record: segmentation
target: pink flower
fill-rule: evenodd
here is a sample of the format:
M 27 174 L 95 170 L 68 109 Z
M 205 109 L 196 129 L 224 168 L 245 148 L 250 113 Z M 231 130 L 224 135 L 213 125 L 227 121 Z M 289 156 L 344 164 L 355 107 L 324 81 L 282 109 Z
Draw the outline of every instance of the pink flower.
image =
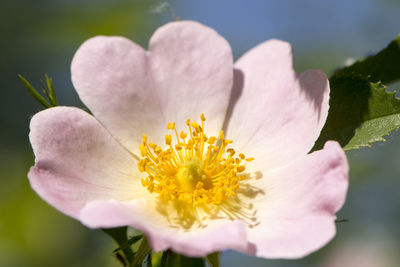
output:
M 229 44 L 213 30 L 196 22 L 171 22 L 157 30 L 150 41 L 148 52 L 129 40 L 121 37 L 95 37 L 85 42 L 75 54 L 71 67 L 72 81 L 82 101 L 92 112 L 93 116 L 75 107 L 58 107 L 45 110 L 32 117 L 30 137 L 36 160 L 28 175 L 33 189 L 47 202 L 62 212 L 93 228 L 104 228 L 128 225 L 144 231 L 155 251 L 170 249 L 188 256 L 201 256 L 228 248 L 267 258 L 296 258 L 304 256 L 320 248 L 335 235 L 335 213 L 343 206 L 348 184 L 348 167 L 345 155 L 337 142 L 329 141 L 322 150 L 307 154 L 320 134 L 328 113 L 329 85 L 327 78 L 320 70 L 310 70 L 298 76 L 293 70 L 290 44 L 277 40 L 267 41 L 250 50 L 233 65 L 232 54 Z M 185 133 L 174 132 L 187 129 Z

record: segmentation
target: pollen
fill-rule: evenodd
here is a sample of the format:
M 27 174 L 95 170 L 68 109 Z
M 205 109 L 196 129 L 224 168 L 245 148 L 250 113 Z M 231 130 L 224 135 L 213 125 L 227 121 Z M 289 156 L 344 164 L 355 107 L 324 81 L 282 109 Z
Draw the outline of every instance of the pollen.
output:
M 247 163 L 254 159 L 248 158 L 242 153 L 237 154 L 233 148 L 227 148 L 233 141 L 226 139 L 222 130 L 217 137 L 213 136 L 207 137 L 204 130 L 206 118 L 201 114 L 201 125 L 189 119 L 185 122 L 188 130 L 178 133 L 174 122 L 169 122 L 166 129 L 172 133 L 165 135 L 165 150 L 153 143 L 148 143 L 145 133 L 139 147 L 142 158 L 138 163 L 139 170 L 147 176 L 141 180 L 143 186 L 151 193 L 156 195 L 165 204 L 171 203 L 177 206 L 184 206 L 191 210 L 208 211 L 219 207 L 223 210 L 225 205 L 230 199 L 235 197 L 242 182 L 246 177 L 245 172 Z

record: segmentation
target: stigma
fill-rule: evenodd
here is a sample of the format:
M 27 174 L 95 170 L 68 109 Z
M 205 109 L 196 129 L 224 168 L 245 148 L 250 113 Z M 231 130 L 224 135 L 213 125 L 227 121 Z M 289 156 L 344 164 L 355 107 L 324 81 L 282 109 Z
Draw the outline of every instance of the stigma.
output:
M 233 148 L 228 148 L 233 141 L 225 138 L 222 130 L 218 137 L 212 136 L 208 137 L 205 133 L 205 117 L 202 113 L 200 117 L 201 125 L 189 119 L 186 122 L 186 131 L 178 132 L 173 121 L 167 124 L 167 128 L 171 133 L 165 135 L 165 145 L 163 150 L 159 145 L 148 142 L 147 137 L 144 133 L 142 141 L 139 147 L 142 159 L 138 163 L 139 170 L 147 176 L 141 180 L 143 186 L 152 194 L 156 194 L 163 203 L 172 203 L 203 210 L 207 210 L 213 207 L 223 206 L 223 203 L 236 195 L 241 183 L 246 177 L 245 172 L 247 163 L 254 159 L 248 158 L 242 153 L 237 154 Z

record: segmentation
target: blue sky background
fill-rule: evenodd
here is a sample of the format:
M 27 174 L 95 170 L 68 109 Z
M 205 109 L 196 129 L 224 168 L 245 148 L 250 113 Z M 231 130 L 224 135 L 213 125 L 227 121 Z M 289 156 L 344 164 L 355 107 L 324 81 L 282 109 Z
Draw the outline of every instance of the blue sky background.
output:
M 343 0 L 333 1 L 303 0 L 305 1 L 283 0 L 265 1 L 261 0 L 247 1 L 206 0 L 202 1 L 179 1 L 171 2 L 176 12 L 182 19 L 198 20 L 214 28 L 226 38 L 232 45 L 236 56 L 240 55 L 250 48 L 267 39 L 276 38 L 288 41 L 293 45 L 297 61 L 312 61 L 316 66 L 308 66 L 308 68 L 318 67 L 333 68 L 344 61 L 348 57 L 358 58 L 370 53 L 376 52 L 384 46 L 399 33 L 400 21 L 398 17 L 400 6 L 396 1 L 359 0 L 347 1 Z M 315 59 L 306 59 L 315 56 L 315 51 L 319 54 L 323 53 L 329 58 L 330 64 L 319 62 Z

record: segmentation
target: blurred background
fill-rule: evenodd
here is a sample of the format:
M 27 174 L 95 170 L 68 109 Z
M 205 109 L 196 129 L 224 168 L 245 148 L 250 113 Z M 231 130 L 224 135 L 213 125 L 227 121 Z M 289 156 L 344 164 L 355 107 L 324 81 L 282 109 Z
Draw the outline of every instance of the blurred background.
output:
M 95 35 L 123 35 L 145 47 L 153 31 L 161 25 L 174 19 L 167 5 L 182 19 L 197 20 L 215 29 L 230 42 L 236 58 L 252 47 L 265 40 L 272 38 L 282 39 L 290 42 L 294 49 L 296 71 L 301 72 L 307 69 L 322 69 L 329 75 L 335 69 L 354 59 L 358 59 L 374 53 L 385 47 L 400 31 L 400 2 L 395 0 L 342 0 L 330 1 L 308 0 L 301 1 L 285 0 L 255 0 L 251 1 L 213 0 L 192 1 L 184 0 L 172 0 L 168 3 L 154 0 L 34 0 L 1 0 L 0 5 L 0 82 L 0 266 L 118 266 L 111 252 L 117 246 L 100 231 L 86 229 L 78 222 L 58 212 L 39 198 L 30 188 L 26 174 L 34 159 L 28 139 L 29 121 L 32 115 L 41 110 L 41 106 L 34 101 L 16 77 L 18 73 L 26 77 L 35 87 L 39 87 L 44 72 L 53 78 L 60 105 L 82 105 L 70 82 L 70 63 L 75 51 L 83 41 Z M 389 136 L 387 142 L 375 144 L 371 148 L 348 152 L 351 169 L 351 184 L 346 204 L 337 217 L 350 220 L 337 225 L 337 235 L 331 243 L 320 251 L 300 260 L 264 260 L 230 251 L 222 253 L 222 266 L 311 266 L 334 267 L 338 266 L 373 267 L 398 266 L 400 243 L 400 134 L 396 132 Z

